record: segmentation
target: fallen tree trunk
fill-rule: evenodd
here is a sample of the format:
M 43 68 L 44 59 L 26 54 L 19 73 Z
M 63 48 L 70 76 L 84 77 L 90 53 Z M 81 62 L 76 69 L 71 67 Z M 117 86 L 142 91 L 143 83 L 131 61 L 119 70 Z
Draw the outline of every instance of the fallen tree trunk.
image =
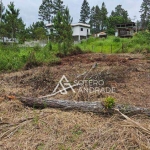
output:
M 119 104 L 117 104 L 111 109 L 106 109 L 106 108 L 102 102 L 94 102 L 80 101 L 80 102 L 68 100 L 51 100 L 47 99 L 31 98 L 23 97 L 18 99 L 26 105 L 30 107 L 39 108 L 41 109 L 46 108 L 58 108 L 64 110 L 76 110 L 84 112 L 91 112 L 104 114 L 105 113 L 114 113 L 115 111 L 115 109 L 117 109 L 125 114 L 145 114 L 149 116 L 150 116 L 150 109 L 138 107 L 133 106 L 129 105 L 127 106 Z

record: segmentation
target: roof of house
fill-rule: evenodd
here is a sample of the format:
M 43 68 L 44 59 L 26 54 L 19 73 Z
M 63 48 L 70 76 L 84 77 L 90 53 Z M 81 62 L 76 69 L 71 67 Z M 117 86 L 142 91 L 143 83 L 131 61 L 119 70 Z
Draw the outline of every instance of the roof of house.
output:
M 90 25 L 89 24 L 81 23 L 77 23 L 75 24 L 71 24 L 72 27 L 77 26 L 81 26 L 90 28 Z
M 98 33 L 96 34 L 103 35 L 107 35 L 107 33 L 103 32 Z
M 79 26 L 86 27 L 90 28 L 90 25 L 88 24 L 81 23 L 77 23 L 75 24 L 71 24 L 72 27 Z M 46 27 L 52 27 L 53 25 L 53 23 L 49 23 L 51 24 L 47 24 Z

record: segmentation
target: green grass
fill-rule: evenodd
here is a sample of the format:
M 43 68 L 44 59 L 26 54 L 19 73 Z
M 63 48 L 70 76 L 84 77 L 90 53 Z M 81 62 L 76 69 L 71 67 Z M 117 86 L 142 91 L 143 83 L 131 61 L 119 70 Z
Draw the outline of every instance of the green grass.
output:
M 46 47 L 42 48 L 38 46 L 36 46 L 32 48 L 24 48 L 16 46 L 7 45 L 0 45 L 0 71 L 14 71 L 18 70 L 22 68 L 28 63 L 42 64 L 46 64 L 49 65 L 53 63 L 56 63 L 60 61 L 61 60 L 54 55 L 57 53 L 57 46 L 58 45 L 54 44 L 52 49 L 51 50 L 48 48 L 48 44 Z
M 97 52 L 108 53 L 118 53 L 135 52 L 140 52 L 144 50 L 148 50 L 146 51 L 150 52 L 150 42 L 149 44 L 150 38 L 150 33 L 148 32 L 140 32 L 137 34 L 132 38 L 120 38 L 113 36 L 108 36 L 106 39 L 104 38 L 101 39 L 101 38 L 90 37 L 89 39 L 81 41 L 81 43 L 77 45 L 84 51 L 88 51 L 87 50 L 92 52 L 99 53 Z
M 87 50 L 91 50 L 89 51 L 96 52 L 109 53 L 113 52 L 112 53 L 119 51 L 122 47 L 122 43 L 128 42 L 131 40 L 129 39 L 121 39 L 119 40 L 121 41 L 117 42 L 114 41 L 115 37 L 113 36 L 108 36 L 108 38 L 106 39 L 102 38 L 104 39 L 96 38 L 92 37 L 87 40 L 82 41 L 80 44 L 77 45 L 83 50 L 85 51 Z
M 57 54 L 61 52 L 62 54 L 62 50 L 58 50 L 58 44 L 56 43 L 50 43 L 52 44 L 48 44 L 43 48 L 38 45 L 34 47 L 30 47 L 22 48 L 24 47 L 19 47 L 16 45 L 0 45 L 0 72 L 5 71 L 15 71 L 23 68 L 30 69 L 30 68 L 45 64 L 47 65 L 51 65 L 55 64 L 60 63 L 60 58 L 56 57 L 56 53 Z M 92 51 L 90 52 L 100 53 L 98 52 L 107 53 L 124 53 L 128 52 L 137 53 L 144 51 L 150 52 L 150 33 L 148 32 L 140 32 L 137 34 L 132 38 L 118 38 L 114 36 L 108 36 L 107 40 L 103 38 L 103 39 L 91 37 L 89 39 L 85 40 L 71 48 L 69 48 L 73 50 L 70 52 L 74 54 L 78 53 L 81 53 L 82 51 L 87 52 Z

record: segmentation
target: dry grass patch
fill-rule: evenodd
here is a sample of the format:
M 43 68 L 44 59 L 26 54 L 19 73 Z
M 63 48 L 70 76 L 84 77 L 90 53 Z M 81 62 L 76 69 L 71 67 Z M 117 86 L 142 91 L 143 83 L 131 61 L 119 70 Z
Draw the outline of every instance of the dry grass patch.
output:
M 0 148 L 3 150 L 9 149 L 8 150 L 14 149 L 19 150 L 25 149 L 32 150 L 81 150 L 85 149 L 86 150 L 92 149 L 91 150 L 101 149 L 104 150 L 108 149 L 113 150 L 130 150 L 137 149 L 148 150 L 150 146 L 150 135 L 146 133 L 142 130 L 138 128 L 131 124 L 119 115 L 109 116 L 101 116 L 97 114 L 89 113 L 82 113 L 75 111 L 66 112 L 58 110 L 52 109 L 48 109 L 38 110 L 29 108 L 25 108 L 20 102 L 16 101 L 5 101 L 0 104 L 0 138 L 1 136 Z M 144 127 L 150 130 L 150 121 L 148 117 L 138 115 L 131 118 L 140 123 Z M 2 135 L 7 132 L 9 133 L 2 137 Z

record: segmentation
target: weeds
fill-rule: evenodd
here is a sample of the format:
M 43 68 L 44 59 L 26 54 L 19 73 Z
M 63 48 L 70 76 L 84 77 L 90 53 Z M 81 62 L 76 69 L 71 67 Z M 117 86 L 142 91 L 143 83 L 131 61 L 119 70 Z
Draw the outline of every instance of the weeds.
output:
M 53 49 L 52 44 L 50 41 L 48 44 L 48 50 L 51 51 Z
M 70 46 L 66 43 L 50 43 L 46 46 L 43 48 L 38 45 L 37 45 L 33 47 L 29 47 L 24 49 L 16 44 L 12 45 L 7 45 L 1 44 L 0 47 L 0 71 L 15 71 L 20 69 L 24 67 L 24 65 L 26 69 L 28 69 L 45 64 L 50 65 L 61 64 L 61 60 L 57 57 L 63 58 L 62 57 L 80 54 L 87 52 L 91 52 L 112 53 L 126 53 L 130 52 L 135 53 L 149 53 L 150 51 L 150 46 L 149 42 L 150 38 L 150 32 L 139 32 L 131 39 L 123 38 L 125 39 L 117 38 L 119 37 L 110 36 L 106 39 L 104 39 L 96 38 L 92 37 L 86 40 L 82 40 L 81 43 L 74 46 L 68 47 Z
M 112 109 L 115 104 L 115 100 L 116 102 L 115 98 L 111 97 L 107 97 L 104 101 L 104 105 L 106 109 Z
M 55 44 L 52 48 L 52 45 L 48 44 L 47 46 L 43 48 L 38 45 L 37 45 L 32 48 L 32 47 L 23 48 L 16 45 L 0 45 L 0 71 L 16 71 L 22 68 L 26 69 L 30 69 L 34 67 L 40 66 L 43 64 L 49 65 L 60 64 L 60 59 L 55 56 L 55 55 L 57 52 L 57 50 Z
M 74 135 L 77 135 L 78 136 L 82 134 L 83 132 L 79 125 L 75 125 L 72 131 L 73 136 Z
M 113 40 L 113 42 L 120 42 L 120 38 L 119 37 L 115 37 Z
M 37 44 L 37 45 L 33 47 L 33 50 L 36 52 L 41 50 L 41 46 Z
M 83 50 L 86 51 L 87 48 L 93 52 L 112 53 L 123 53 L 121 52 L 128 53 L 129 52 L 138 53 L 136 52 L 140 53 L 144 50 L 146 49 L 149 53 L 150 51 L 150 46 L 149 42 L 150 38 L 150 32 L 139 32 L 132 38 L 121 38 L 112 36 L 108 36 L 108 38 L 107 39 L 103 39 L 97 38 L 92 37 L 87 40 L 82 40 L 80 44 L 77 45 Z

